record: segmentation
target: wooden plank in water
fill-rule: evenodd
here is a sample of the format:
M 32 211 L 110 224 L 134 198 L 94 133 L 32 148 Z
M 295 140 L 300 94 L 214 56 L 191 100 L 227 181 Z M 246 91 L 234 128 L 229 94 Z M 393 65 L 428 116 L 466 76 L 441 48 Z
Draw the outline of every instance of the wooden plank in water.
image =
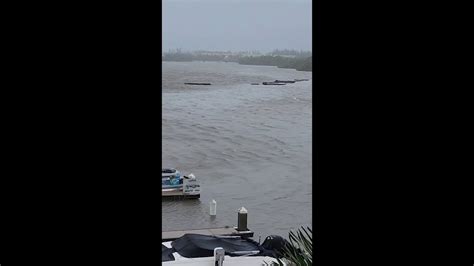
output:
M 187 82 L 183 84 L 187 85 L 211 85 L 211 83 L 197 82 Z
M 186 234 L 198 234 L 214 236 L 234 236 L 249 237 L 253 237 L 254 233 L 251 231 L 237 231 L 236 228 L 232 228 L 228 227 L 229 228 L 216 228 L 204 229 L 188 230 L 170 231 L 166 232 L 162 232 L 162 241 L 171 241 L 176 239 Z
M 282 83 L 272 82 L 264 82 L 261 84 L 266 85 L 286 85 L 286 83 Z
M 291 80 L 276 80 L 273 82 L 278 83 L 294 83 L 297 81 Z

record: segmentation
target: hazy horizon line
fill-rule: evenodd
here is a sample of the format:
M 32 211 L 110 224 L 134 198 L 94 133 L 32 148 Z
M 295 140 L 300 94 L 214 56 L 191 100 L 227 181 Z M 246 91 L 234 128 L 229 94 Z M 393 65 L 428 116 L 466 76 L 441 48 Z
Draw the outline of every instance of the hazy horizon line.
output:
M 299 49 L 291 48 L 277 48 L 270 50 L 266 50 L 264 51 L 257 49 L 237 50 L 233 49 L 196 49 L 176 48 L 169 48 L 165 49 L 162 49 L 162 52 L 167 52 L 171 50 L 175 50 L 173 51 L 179 50 L 189 52 L 207 51 L 208 52 L 267 52 L 282 51 L 287 50 L 291 51 L 312 52 L 312 50 Z

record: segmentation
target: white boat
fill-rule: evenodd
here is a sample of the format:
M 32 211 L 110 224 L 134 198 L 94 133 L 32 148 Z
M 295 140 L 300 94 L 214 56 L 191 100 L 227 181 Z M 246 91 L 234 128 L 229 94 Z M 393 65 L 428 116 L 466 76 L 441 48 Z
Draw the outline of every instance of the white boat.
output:
M 173 168 L 163 168 L 162 171 L 162 197 L 175 197 L 200 198 L 200 193 L 201 191 L 199 182 L 196 178 L 192 173 L 188 175 L 183 175 L 177 170 Z
M 273 262 L 278 263 L 277 258 L 281 249 L 287 241 L 278 236 L 268 236 L 262 245 L 250 239 L 237 236 L 213 236 L 194 234 L 185 234 L 185 235 L 173 241 L 165 242 L 162 243 L 162 265 L 168 265 L 172 266 L 183 265 L 213 265 L 222 265 L 271 265 Z M 283 265 L 286 265 L 283 260 Z

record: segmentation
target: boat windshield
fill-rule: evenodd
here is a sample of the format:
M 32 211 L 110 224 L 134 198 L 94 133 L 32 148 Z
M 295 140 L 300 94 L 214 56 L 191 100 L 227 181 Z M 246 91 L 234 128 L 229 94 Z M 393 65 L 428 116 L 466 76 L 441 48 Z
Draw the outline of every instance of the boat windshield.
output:
M 176 169 L 175 169 L 166 168 L 162 169 L 162 174 L 171 174 L 176 172 Z

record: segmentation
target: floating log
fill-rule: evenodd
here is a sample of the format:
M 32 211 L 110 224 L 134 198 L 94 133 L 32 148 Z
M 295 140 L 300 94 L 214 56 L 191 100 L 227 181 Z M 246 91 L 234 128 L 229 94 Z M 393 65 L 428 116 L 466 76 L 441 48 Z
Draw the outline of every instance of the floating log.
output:
M 206 83 L 192 82 L 183 83 L 186 85 L 211 85 L 211 83 Z
M 295 81 L 293 80 L 275 80 L 276 83 L 295 83 Z
M 309 81 L 309 79 L 295 79 L 295 82 L 305 81 Z
M 264 82 L 261 84 L 266 85 L 286 85 L 286 83 L 271 82 Z

